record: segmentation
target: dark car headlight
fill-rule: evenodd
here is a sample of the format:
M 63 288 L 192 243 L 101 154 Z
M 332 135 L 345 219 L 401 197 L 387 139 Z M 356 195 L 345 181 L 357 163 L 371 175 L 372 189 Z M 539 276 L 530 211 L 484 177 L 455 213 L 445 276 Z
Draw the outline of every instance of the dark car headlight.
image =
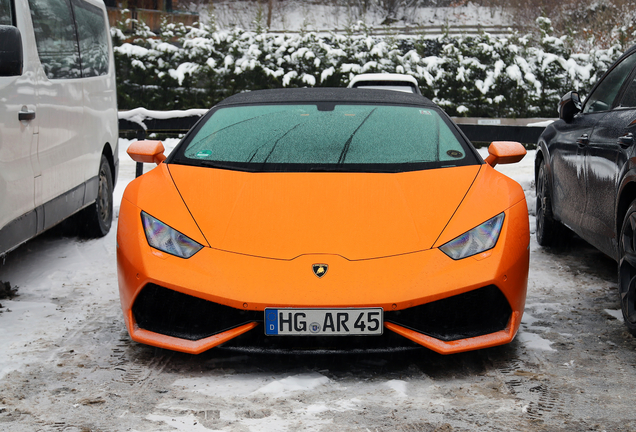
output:
M 166 253 L 183 258 L 189 258 L 203 248 L 202 245 L 183 234 L 144 212 L 141 215 L 146 238 L 150 246 Z
M 501 213 L 496 216 L 467 232 L 459 236 L 440 247 L 441 250 L 452 259 L 457 260 L 464 258 L 469 257 L 493 248 L 496 244 L 502 228 L 505 215 Z

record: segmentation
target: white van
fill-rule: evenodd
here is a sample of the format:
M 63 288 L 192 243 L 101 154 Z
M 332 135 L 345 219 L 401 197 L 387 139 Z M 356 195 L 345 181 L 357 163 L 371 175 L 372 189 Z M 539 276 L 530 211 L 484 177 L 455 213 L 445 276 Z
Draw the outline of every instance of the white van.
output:
M 104 2 L 96 0 L 0 0 L 0 256 L 76 213 L 83 232 L 91 236 L 103 236 L 110 230 L 113 210 L 112 194 L 118 171 L 118 129 L 114 59 Z

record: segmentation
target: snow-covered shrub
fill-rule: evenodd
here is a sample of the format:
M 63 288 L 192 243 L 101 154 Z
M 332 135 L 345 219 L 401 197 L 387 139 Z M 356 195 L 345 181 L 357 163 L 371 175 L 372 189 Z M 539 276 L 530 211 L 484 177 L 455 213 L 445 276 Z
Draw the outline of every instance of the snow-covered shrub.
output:
M 556 116 L 555 109 L 561 95 L 572 89 L 586 93 L 601 74 L 620 54 L 618 47 L 602 50 L 592 49 L 585 53 L 574 53 L 566 37 L 555 36 L 550 21 L 541 17 L 537 22 L 542 36 L 540 40 L 517 34 L 496 36 L 485 33 L 469 36 L 376 36 L 362 23 L 352 25 L 346 34 L 321 35 L 316 33 L 286 34 L 247 31 L 237 28 L 230 30 L 217 30 L 214 26 L 173 24 L 163 23 L 160 37 L 152 34 L 143 23 L 135 23 L 135 32 L 126 38 L 116 27 L 111 32 L 115 48 L 120 108 L 145 107 L 158 110 L 171 109 L 206 108 L 234 93 L 258 89 L 284 87 L 345 86 L 354 74 L 372 72 L 394 72 L 411 74 L 419 80 L 423 94 L 442 106 L 450 115 L 497 117 Z

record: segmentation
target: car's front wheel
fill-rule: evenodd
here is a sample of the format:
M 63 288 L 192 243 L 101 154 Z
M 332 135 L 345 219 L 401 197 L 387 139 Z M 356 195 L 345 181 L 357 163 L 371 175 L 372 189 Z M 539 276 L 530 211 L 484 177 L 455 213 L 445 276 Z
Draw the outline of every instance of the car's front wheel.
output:
M 619 239 L 618 285 L 622 312 L 625 323 L 632 334 L 636 335 L 636 200 L 631 204 L 623 221 Z
M 536 185 L 536 238 L 538 243 L 543 246 L 549 246 L 554 244 L 562 234 L 561 229 L 561 225 L 559 221 L 555 220 L 552 211 L 551 194 L 549 189 L 547 168 L 544 161 L 542 161 L 539 168 Z

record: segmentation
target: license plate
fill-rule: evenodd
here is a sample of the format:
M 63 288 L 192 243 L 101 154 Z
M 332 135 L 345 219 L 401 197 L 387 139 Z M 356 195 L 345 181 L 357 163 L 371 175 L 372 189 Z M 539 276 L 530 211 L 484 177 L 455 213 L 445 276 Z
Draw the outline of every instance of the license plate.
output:
M 333 336 L 356 335 L 383 335 L 383 308 L 361 308 L 323 309 L 265 308 L 265 334 L 276 336 L 286 335 L 305 336 Z

